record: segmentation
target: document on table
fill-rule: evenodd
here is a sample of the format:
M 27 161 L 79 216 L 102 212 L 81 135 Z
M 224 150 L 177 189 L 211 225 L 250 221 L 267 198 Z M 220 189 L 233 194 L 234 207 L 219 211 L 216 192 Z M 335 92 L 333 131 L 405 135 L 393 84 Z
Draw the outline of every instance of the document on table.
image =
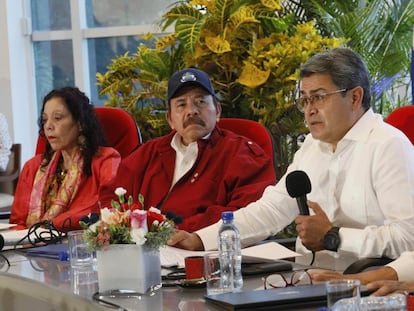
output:
M 28 232 L 29 234 L 29 229 L 17 230 L 10 229 L 8 230 L 1 230 L 1 234 L 3 237 L 4 241 L 4 245 L 9 246 L 14 246 L 15 244 L 19 242 L 21 244 L 29 243 Z M 50 231 L 47 229 L 41 228 L 37 228 L 35 233 L 39 234 L 44 231 Z M 33 234 L 33 230 L 31 233 Z
M 247 263 L 262 262 L 269 262 L 281 259 L 294 257 L 301 256 L 301 255 L 287 248 L 276 242 L 269 242 L 253 246 L 242 249 L 242 257 L 243 262 Z M 203 256 L 208 251 L 190 251 L 167 246 L 160 248 L 161 261 L 161 265 L 166 266 L 172 266 L 177 265 L 180 267 L 184 267 L 184 258 L 190 256 Z
M 17 225 L 14 224 L 4 223 L 0 223 L 0 231 L 7 230 Z

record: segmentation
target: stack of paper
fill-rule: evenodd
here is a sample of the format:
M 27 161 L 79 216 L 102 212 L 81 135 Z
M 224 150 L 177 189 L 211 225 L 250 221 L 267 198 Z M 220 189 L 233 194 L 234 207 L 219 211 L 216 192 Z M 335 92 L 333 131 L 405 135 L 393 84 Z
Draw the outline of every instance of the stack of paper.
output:
M 279 259 L 290 258 L 300 256 L 300 254 L 296 253 L 276 242 L 271 241 L 271 242 L 261 244 L 242 249 L 242 259 L 244 263 L 251 262 L 269 262 L 274 261 Z M 208 252 L 204 251 L 190 251 L 176 248 L 168 246 L 162 247 L 160 251 L 161 255 L 161 265 L 166 266 L 173 266 L 177 265 L 180 267 L 184 267 L 184 258 L 188 256 L 202 256 Z

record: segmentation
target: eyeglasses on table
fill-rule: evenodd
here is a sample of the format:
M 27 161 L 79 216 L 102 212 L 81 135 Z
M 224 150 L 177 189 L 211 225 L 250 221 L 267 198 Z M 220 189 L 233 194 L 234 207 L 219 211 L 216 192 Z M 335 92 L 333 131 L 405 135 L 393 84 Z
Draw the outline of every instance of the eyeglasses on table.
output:
M 279 273 L 271 274 L 263 278 L 264 289 L 279 288 L 289 287 L 293 286 L 308 285 L 312 284 L 312 279 L 310 275 L 307 271 L 302 270 L 296 271 L 292 273 L 289 277 Z

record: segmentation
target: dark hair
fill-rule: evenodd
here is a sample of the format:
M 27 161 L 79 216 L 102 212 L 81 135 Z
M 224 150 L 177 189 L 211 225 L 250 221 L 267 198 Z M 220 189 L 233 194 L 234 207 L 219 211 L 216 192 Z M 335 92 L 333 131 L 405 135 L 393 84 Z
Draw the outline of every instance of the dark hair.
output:
M 44 97 L 40 116 L 38 120 L 39 130 L 39 135 L 45 136 L 43 126 L 44 124 L 42 116 L 46 102 L 53 98 L 62 98 L 65 104 L 75 122 L 79 122 L 82 129 L 81 133 L 85 138 L 85 144 L 81 149 L 82 155 L 84 158 L 84 162 L 83 173 L 88 176 L 91 176 L 92 172 L 91 165 L 93 156 L 94 156 L 100 147 L 105 145 L 104 133 L 102 129 L 93 106 L 91 105 L 88 97 L 76 87 L 65 87 L 53 90 Z M 45 166 L 49 163 L 54 152 L 46 139 L 46 148 L 43 155 L 44 159 L 41 165 Z
M 320 53 L 313 56 L 304 64 L 300 68 L 300 79 L 310 76 L 317 73 L 321 73 L 328 74 L 331 78 L 334 84 L 340 88 L 350 89 L 354 87 L 359 86 L 363 88 L 364 93 L 363 96 L 362 105 L 367 111 L 371 106 L 370 74 L 367 67 L 361 56 L 355 52 L 347 48 L 336 48 L 329 51 Z

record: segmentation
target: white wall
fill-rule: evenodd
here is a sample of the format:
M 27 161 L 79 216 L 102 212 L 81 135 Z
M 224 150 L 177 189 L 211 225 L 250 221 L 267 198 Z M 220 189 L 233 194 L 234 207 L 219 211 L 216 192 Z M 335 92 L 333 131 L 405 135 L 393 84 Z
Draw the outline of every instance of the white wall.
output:
M 0 0 L 0 103 L 1 101 L 0 110 L 8 119 L 10 132 L 14 142 L 22 143 L 22 163 L 34 155 L 38 129 L 36 123 L 37 114 L 35 93 L 33 82 L 33 66 L 31 62 L 31 49 L 30 36 L 24 33 L 30 33 L 24 24 L 30 24 L 25 17 L 28 4 L 25 0 Z

